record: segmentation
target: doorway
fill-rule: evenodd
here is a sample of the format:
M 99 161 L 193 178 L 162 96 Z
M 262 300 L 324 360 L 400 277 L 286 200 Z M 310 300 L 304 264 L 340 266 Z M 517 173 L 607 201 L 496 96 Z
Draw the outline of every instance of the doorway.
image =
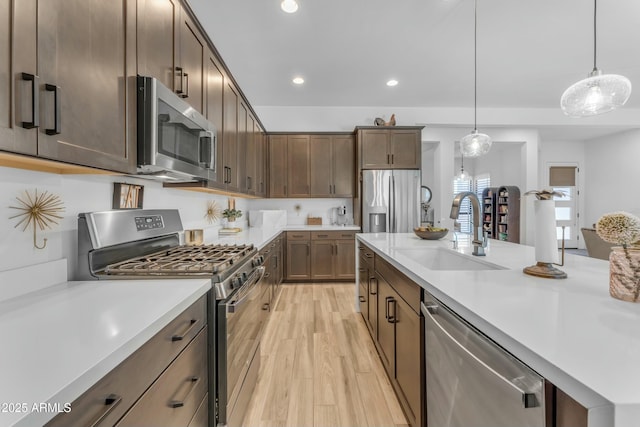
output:
M 579 219 L 578 204 L 579 191 L 578 188 L 579 168 L 577 164 L 565 164 L 549 166 L 548 171 L 548 183 L 550 188 L 554 191 L 562 193 L 562 196 L 554 196 L 555 204 L 556 226 L 556 231 L 558 242 L 558 247 L 561 247 L 563 236 L 563 226 L 564 228 L 565 248 L 578 248 L 579 233 L 578 220 Z

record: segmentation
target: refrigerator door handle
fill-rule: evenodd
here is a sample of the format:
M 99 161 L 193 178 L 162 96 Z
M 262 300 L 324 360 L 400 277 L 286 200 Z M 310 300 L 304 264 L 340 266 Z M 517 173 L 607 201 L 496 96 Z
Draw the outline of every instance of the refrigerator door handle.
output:
M 395 233 L 397 232 L 396 207 L 396 194 L 395 181 L 393 173 L 390 178 L 390 190 L 391 194 L 390 201 L 390 232 Z

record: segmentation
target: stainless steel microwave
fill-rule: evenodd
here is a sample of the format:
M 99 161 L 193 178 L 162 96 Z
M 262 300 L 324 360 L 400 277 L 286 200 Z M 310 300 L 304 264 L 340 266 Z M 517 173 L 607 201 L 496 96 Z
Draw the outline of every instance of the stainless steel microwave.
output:
M 167 181 L 180 182 L 215 180 L 216 154 L 217 139 L 215 126 L 193 108 L 155 78 L 137 76 L 137 134 L 138 138 L 137 149 L 137 173 L 148 177 Z

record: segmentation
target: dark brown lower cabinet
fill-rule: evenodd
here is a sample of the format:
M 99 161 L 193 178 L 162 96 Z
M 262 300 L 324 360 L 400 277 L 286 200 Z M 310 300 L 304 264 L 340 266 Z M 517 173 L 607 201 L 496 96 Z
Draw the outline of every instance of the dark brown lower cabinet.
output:
M 310 262 L 311 256 L 310 232 L 287 232 L 286 267 L 286 276 L 287 280 L 309 280 L 311 277 L 311 266 Z
M 360 300 L 361 312 L 375 342 L 379 355 L 410 426 L 421 427 L 426 425 L 424 406 L 425 375 L 424 352 L 424 320 L 419 310 L 422 293 L 421 288 L 380 257 L 374 256 L 371 250 L 362 244 L 359 249 L 360 257 L 359 295 L 365 295 L 365 301 Z
M 306 280 L 323 281 L 333 281 L 337 280 L 350 281 L 355 279 L 355 231 L 329 231 L 295 232 L 287 231 L 286 279 L 290 281 Z
M 72 411 L 57 415 L 45 427 L 136 425 L 161 426 L 191 425 L 198 427 L 207 425 L 208 411 L 207 391 L 208 385 L 208 365 L 206 296 L 201 298 L 179 315 L 164 328 L 78 398 L 72 402 Z

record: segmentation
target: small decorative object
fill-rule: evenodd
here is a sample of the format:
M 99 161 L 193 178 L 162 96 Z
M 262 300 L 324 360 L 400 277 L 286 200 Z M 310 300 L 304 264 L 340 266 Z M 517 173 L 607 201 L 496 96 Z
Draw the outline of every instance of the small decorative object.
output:
M 21 218 L 14 228 L 23 225 L 22 231 L 25 231 L 31 223 L 33 230 L 33 243 L 35 248 L 43 250 L 46 246 L 47 240 L 45 237 L 41 246 L 37 245 L 37 238 L 36 233 L 38 228 L 42 231 L 50 227 L 54 224 L 58 224 L 58 220 L 63 219 L 59 214 L 64 211 L 64 207 L 63 203 L 57 195 L 50 194 L 46 191 L 39 194 L 37 188 L 33 196 L 29 191 L 25 191 L 25 198 L 15 197 L 21 206 L 10 206 L 10 208 L 18 210 L 22 212 L 9 218 Z
M 307 225 L 322 225 L 322 217 L 316 217 L 308 216 L 307 219 Z
M 204 234 L 203 229 L 190 229 L 185 231 L 185 244 L 189 246 L 193 246 L 202 245 L 204 241 L 203 236 Z
M 613 247 L 610 256 L 610 295 L 615 298 L 632 302 L 639 302 L 640 294 L 640 217 L 624 212 L 615 212 L 603 215 L 596 224 L 596 233 L 607 242 L 622 245 L 618 247 Z
M 215 201 L 208 201 L 207 204 L 207 209 L 204 217 L 210 225 L 211 224 L 212 224 L 221 218 L 222 213 L 219 207 Z
M 536 232 L 535 239 L 535 247 L 536 265 L 523 268 L 524 273 L 538 277 L 560 279 L 567 278 L 567 274 L 552 265 L 564 266 L 564 235 L 562 249 L 563 253 L 562 262 L 558 265 L 558 254 L 556 228 L 555 205 L 554 196 L 562 197 L 565 193 L 549 190 L 533 190 L 525 193 L 525 196 L 533 194 L 538 199 L 534 201 L 535 228 Z
M 395 126 L 396 124 L 395 114 L 392 114 L 389 121 L 387 122 L 382 118 L 375 118 L 374 123 L 377 126 Z
M 300 204 L 296 204 L 295 206 L 294 204 L 294 209 L 296 212 L 299 217 L 302 207 Z
M 424 227 L 417 227 L 413 229 L 415 234 L 422 239 L 431 240 L 436 240 L 440 239 L 445 236 L 446 236 L 449 230 L 446 228 Z
M 112 205 L 112 209 L 141 209 L 143 206 L 143 196 L 144 186 L 124 183 L 114 183 L 114 187 Z
M 238 218 L 242 216 L 242 211 L 240 210 L 236 210 L 235 207 L 235 199 L 229 197 L 228 202 L 228 208 L 223 211 L 222 214 L 223 217 L 226 218 L 229 223 L 233 222 Z

